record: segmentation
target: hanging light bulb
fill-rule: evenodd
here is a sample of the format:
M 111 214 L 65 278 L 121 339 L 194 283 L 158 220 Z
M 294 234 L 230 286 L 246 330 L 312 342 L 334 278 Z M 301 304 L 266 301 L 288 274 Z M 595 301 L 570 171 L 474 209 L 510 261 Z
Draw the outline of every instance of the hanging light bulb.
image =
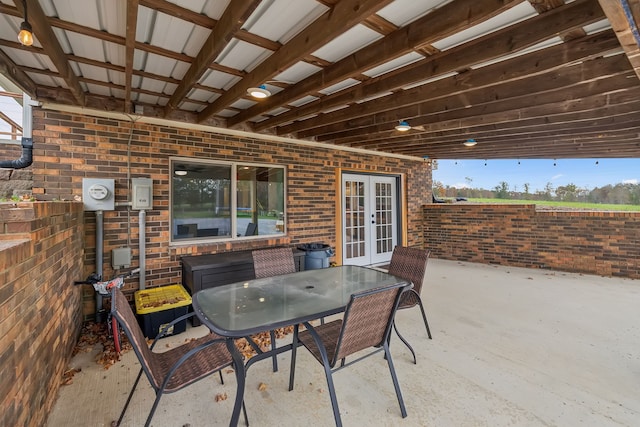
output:
M 20 27 L 20 31 L 18 35 L 18 39 L 22 45 L 27 46 L 31 46 L 33 43 L 33 31 L 31 26 L 28 21 L 27 10 L 27 5 L 25 0 L 23 0 L 24 16 L 25 20 L 21 23 Z

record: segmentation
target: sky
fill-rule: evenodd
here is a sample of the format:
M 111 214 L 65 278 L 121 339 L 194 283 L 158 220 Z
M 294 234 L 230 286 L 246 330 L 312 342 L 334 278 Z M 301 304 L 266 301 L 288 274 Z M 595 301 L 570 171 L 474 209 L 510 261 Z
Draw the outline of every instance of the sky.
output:
M 438 160 L 437 170 L 433 170 L 433 181 L 440 181 L 443 185 L 459 188 L 479 188 L 492 190 L 502 182 L 507 182 L 511 191 L 524 191 L 524 184 L 529 183 L 529 192 L 533 193 L 544 189 L 548 182 L 555 188 L 569 184 L 574 184 L 580 188 L 589 189 L 622 183 L 640 184 L 640 159 L 524 159 L 502 160 Z

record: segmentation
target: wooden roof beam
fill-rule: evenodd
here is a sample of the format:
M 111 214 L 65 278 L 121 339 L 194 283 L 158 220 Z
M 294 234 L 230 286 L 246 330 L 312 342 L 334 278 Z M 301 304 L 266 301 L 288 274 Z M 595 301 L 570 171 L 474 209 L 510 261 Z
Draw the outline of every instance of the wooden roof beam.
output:
M 636 113 L 640 107 L 640 101 L 634 101 L 613 105 L 603 105 L 601 101 L 602 96 L 594 97 L 579 100 L 584 104 L 594 105 L 589 109 L 577 111 L 558 110 L 555 105 L 545 105 L 545 115 L 538 115 L 541 109 L 528 107 L 490 115 L 496 118 L 496 122 L 488 124 L 478 122 L 477 118 L 472 118 L 436 123 L 423 133 L 396 138 L 380 138 L 376 140 L 351 142 L 348 146 L 380 150 L 389 150 L 399 146 L 400 141 L 403 147 L 410 147 L 415 144 L 430 143 L 462 143 L 465 138 L 473 138 L 480 141 L 491 138 L 502 138 L 517 137 L 523 134 L 532 134 L 551 131 L 557 132 L 576 131 L 581 131 L 587 126 L 618 126 L 626 124 L 632 124 L 640 126 Z
M 128 0 L 126 6 L 125 55 L 125 96 L 124 101 L 125 113 L 130 113 L 132 109 L 131 96 L 131 92 L 133 72 L 133 62 L 135 47 L 135 41 L 137 25 L 138 5 L 138 0 Z
M 619 41 L 631 63 L 634 68 L 636 74 L 640 79 L 640 2 L 623 0 L 619 1 L 603 0 L 599 0 L 601 6 L 609 21 L 614 29 Z
M 244 78 L 206 108 L 198 115 L 200 122 L 215 114 L 245 95 L 246 89 L 263 84 L 275 75 L 293 65 L 302 57 L 313 52 L 340 34 L 349 29 L 391 2 L 393 0 L 342 0 L 299 33 L 285 45 L 260 64 Z
M 229 119 L 229 126 L 233 126 L 248 120 L 283 104 L 287 104 L 308 94 L 332 85 L 408 53 L 416 49 L 488 19 L 521 2 L 521 0 L 506 1 L 484 0 L 457 0 L 442 7 L 381 39 L 329 66 L 279 93 L 275 94 L 243 112 Z M 257 131 L 267 127 L 260 122 L 256 127 Z
M 543 50 L 537 51 L 450 77 L 352 106 L 348 109 L 327 113 L 306 121 L 307 126 L 322 120 L 322 129 L 326 129 L 327 124 L 336 123 L 416 104 L 446 96 L 457 94 L 462 94 L 466 91 L 503 84 L 564 67 L 569 63 L 586 60 L 620 48 L 612 31 L 605 31 L 573 41 L 549 47 Z M 307 131 L 303 131 L 303 135 L 310 135 Z M 402 117 L 398 119 L 407 119 L 410 117 Z
M 500 85 L 468 91 L 462 94 L 456 94 L 394 110 L 384 112 L 346 122 L 331 125 L 318 136 L 317 140 L 332 140 L 348 137 L 360 137 L 394 129 L 398 116 L 407 117 L 412 126 L 421 126 L 436 122 L 439 116 L 461 117 L 480 116 L 498 111 L 507 111 L 512 108 L 522 108 L 521 102 L 530 102 L 525 105 L 547 104 L 551 102 L 560 102 L 582 96 L 573 89 L 581 87 L 585 94 L 606 93 L 615 90 L 628 89 L 637 83 L 627 77 L 633 72 L 623 54 L 594 61 L 590 61 L 571 67 L 561 72 L 555 71 Z M 314 136 L 302 134 L 303 138 Z
M 24 92 L 28 94 L 33 98 L 37 98 L 37 86 L 31 78 L 0 49 L 0 73 L 4 75 L 16 85 Z
M 301 107 L 263 121 L 256 125 L 256 130 L 261 130 L 345 104 L 355 99 L 367 98 L 395 90 L 418 81 L 455 71 L 467 69 L 473 65 L 501 57 L 531 46 L 555 36 L 560 32 L 600 20 L 604 15 L 596 0 L 578 0 L 562 7 L 479 38 L 472 41 L 437 54 L 397 70 L 369 80 L 363 83 L 325 97 L 320 100 L 311 102 Z M 289 126 L 281 133 L 292 133 L 308 128 L 303 119 Z
M 183 99 L 224 48 L 228 44 L 260 2 L 260 0 L 235 0 L 232 7 L 227 7 L 225 11 L 205 42 L 202 48 L 194 59 L 178 86 L 175 90 L 165 108 L 165 116 L 169 115 L 173 110 L 178 108 Z
M 33 29 L 34 34 L 42 46 L 47 55 L 55 66 L 72 93 L 77 105 L 85 106 L 85 96 L 84 92 L 66 57 L 66 55 L 48 22 L 48 18 L 45 14 L 37 0 L 26 0 L 29 15 L 28 17 Z M 21 1 L 16 0 L 15 3 L 19 11 L 24 14 L 24 9 Z

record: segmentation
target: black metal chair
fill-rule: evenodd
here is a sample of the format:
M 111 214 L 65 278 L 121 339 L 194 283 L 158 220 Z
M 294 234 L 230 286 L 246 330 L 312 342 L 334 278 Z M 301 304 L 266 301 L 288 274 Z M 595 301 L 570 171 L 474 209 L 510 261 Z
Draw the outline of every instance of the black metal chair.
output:
M 328 385 L 336 426 L 342 426 L 338 404 L 332 377 L 332 373 L 383 350 L 390 371 L 401 412 L 403 418 L 407 416 L 406 410 L 390 353 L 388 340 L 395 312 L 401 295 L 409 284 L 396 284 L 353 294 L 346 308 L 343 318 L 314 327 L 307 322 L 303 323 L 306 329 L 300 332 L 298 324 L 294 328 L 289 389 L 293 391 L 297 348 L 300 344 L 304 345 L 319 362 L 323 364 Z M 371 348 L 375 348 L 354 360 L 345 364 L 346 357 Z M 339 360 L 341 365 L 335 367 Z
M 193 315 L 192 313 L 182 316 L 162 328 L 150 347 L 125 296 L 118 288 L 114 287 L 112 291 L 112 313 L 127 336 L 141 365 L 141 369 L 135 381 L 120 415 L 116 425 L 119 426 L 125 414 L 142 374 L 145 373 L 156 394 L 155 399 L 144 427 L 148 427 L 158 406 L 162 394 L 175 392 L 182 389 L 195 382 L 217 372 L 219 373 L 221 382 L 223 382 L 221 369 L 233 365 L 233 360 L 223 337 L 210 333 L 202 337 L 160 353 L 153 352 L 153 348 L 161 337 L 175 324 Z M 246 425 L 248 425 L 246 410 L 243 404 L 243 409 Z
M 391 274 L 409 281 L 413 282 L 413 288 L 407 290 L 402 296 L 398 308 L 398 310 L 419 306 L 422 314 L 423 319 L 429 339 L 432 339 L 432 337 L 424 308 L 420 295 L 430 251 L 424 249 L 400 246 L 396 246 L 393 252 L 388 271 Z M 396 333 L 401 340 L 409 349 L 413 355 L 414 363 L 417 363 L 416 355 L 412 347 L 409 343 L 399 332 L 394 321 L 393 326 Z
M 252 251 L 252 256 L 254 265 L 255 277 L 260 278 L 271 277 L 296 272 L 295 263 L 292 248 L 282 247 L 280 248 L 273 248 L 261 249 Z M 269 331 L 272 349 L 275 351 L 276 347 L 276 336 L 274 330 Z M 272 355 L 273 365 L 273 370 L 275 373 L 278 369 L 277 362 L 277 354 Z

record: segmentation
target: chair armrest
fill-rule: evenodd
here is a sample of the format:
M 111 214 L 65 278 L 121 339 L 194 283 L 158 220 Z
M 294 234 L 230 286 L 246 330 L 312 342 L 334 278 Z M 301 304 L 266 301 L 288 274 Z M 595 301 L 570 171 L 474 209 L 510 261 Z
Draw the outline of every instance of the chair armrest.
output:
M 196 312 L 190 312 L 186 314 L 181 316 L 166 324 L 161 327 L 152 344 L 150 349 L 153 349 L 157 341 L 161 338 L 165 337 L 167 334 L 167 332 L 171 327 L 180 322 L 194 316 Z

